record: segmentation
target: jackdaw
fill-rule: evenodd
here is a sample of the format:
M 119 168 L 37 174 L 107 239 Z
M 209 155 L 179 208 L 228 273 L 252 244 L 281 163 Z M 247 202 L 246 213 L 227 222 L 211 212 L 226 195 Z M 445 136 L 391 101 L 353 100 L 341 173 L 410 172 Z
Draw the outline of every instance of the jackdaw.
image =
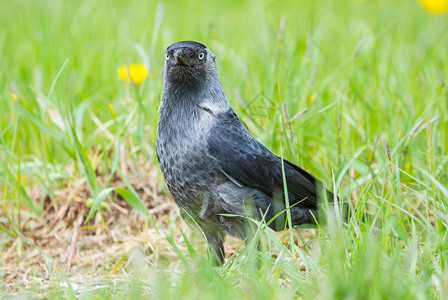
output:
M 247 131 L 232 108 L 222 87 L 215 62 L 215 55 L 202 43 L 191 41 L 181 41 L 167 47 L 164 71 L 164 82 L 159 110 L 159 117 L 156 140 L 156 153 L 168 189 L 179 207 L 184 220 L 193 219 L 201 228 L 205 234 L 208 242 L 222 263 L 225 257 L 223 244 L 226 233 L 244 240 L 251 237 L 251 233 L 247 226 L 250 218 L 270 220 L 279 214 L 269 226 L 277 231 L 285 229 L 286 215 L 285 211 L 284 182 L 287 188 L 292 225 L 315 223 L 318 213 L 318 197 L 323 189 L 330 200 L 334 196 L 322 187 L 322 183 L 313 176 L 298 166 L 273 154 Z

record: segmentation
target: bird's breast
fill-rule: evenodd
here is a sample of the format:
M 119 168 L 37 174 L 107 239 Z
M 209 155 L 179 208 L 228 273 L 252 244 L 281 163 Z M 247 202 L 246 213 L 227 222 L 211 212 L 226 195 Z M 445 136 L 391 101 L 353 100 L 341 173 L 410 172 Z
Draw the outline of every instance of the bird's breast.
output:
M 200 111 L 196 111 L 188 115 L 165 115 L 161 114 L 158 125 L 156 141 L 156 150 L 160 166 L 168 188 L 176 202 L 181 206 L 190 207 L 198 196 L 213 183 L 215 175 L 215 168 L 208 158 L 207 141 L 213 121 L 210 117 Z

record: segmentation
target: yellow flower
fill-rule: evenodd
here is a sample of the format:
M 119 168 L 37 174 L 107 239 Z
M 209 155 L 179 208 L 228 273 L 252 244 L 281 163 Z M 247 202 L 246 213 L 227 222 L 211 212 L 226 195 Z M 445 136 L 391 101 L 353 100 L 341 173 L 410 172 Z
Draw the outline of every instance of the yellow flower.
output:
M 136 85 L 140 85 L 147 75 L 147 71 L 145 66 L 142 64 L 130 64 L 128 70 L 129 70 L 129 74 L 131 79 Z
M 139 63 L 141 64 L 131 64 L 127 66 L 123 65 L 118 68 L 118 76 L 120 80 L 125 81 L 129 80 L 129 77 L 136 85 L 140 85 L 142 82 L 147 76 L 147 72 L 146 68 L 143 64 Z
M 448 7 L 448 0 L 420 0 L 420 2 L 425 9 L 432 13 L 441 13 L 445 11 Z
M 127 69 L 125 65 L 123 65 L 118 68 L 118 76 L 120 80 L 124 81 L 128 79 Z

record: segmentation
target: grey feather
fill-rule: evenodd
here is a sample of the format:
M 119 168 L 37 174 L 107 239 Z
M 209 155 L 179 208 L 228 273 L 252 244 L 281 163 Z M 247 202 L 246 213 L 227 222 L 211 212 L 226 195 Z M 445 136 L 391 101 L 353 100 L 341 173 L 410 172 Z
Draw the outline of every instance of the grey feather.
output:
M 224 258 L 223 237 L 228 234 L 244 239 L 249 237 L 247 218 L 239 218 L 223 216 L 229 214 L 259 218 L 266 213 L 267 221 L 285 208 L 282 168 L 282 160 L 273 154 L 253 137 L 242 125 L 226 97 L 220 81 L 215 62 L 215 57 L 205 45 L 196 42 L 184 41 L 168 46 L 164 72 L 164 83 L 159 112 L 160 116 L 157 129 L 156 148 L 157 156 L 170 193 L 183 212 L 194 218 L 204 232 L 221 262 Z M 290 162 L 283 160 L 283 168 L 285 173 L 293 225 L 313 223 L 317 216 L 318 192 L 322 184 L 308 173 Z M 270 226 L 279 231 L 285 227 L 285 214 L 281 214 Z

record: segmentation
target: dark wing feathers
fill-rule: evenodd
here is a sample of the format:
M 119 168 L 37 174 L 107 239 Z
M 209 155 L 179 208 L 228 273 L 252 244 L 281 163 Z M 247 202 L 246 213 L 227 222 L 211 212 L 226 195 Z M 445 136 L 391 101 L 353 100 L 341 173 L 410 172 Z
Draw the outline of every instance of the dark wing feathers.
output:
M 230 176 L 243 185 L 255 188 L 261 191 L 270 197 L 277 195 L 283 195 L 284 187 L 283 187 L 282 164 L 281 159 L 273 154 L 246 131 L 234 113 L 230 112 L 225 114 L 212 129 L 208 142 L 208 147 L 209 153 L 218 163 L 227 176 Z M 297 166 L 286 160 L 283 160 L 290 205 L 300 202 L 300 206 L 315 208 L 317 205 L 316 186 L 316 180 L 313 176 Z

